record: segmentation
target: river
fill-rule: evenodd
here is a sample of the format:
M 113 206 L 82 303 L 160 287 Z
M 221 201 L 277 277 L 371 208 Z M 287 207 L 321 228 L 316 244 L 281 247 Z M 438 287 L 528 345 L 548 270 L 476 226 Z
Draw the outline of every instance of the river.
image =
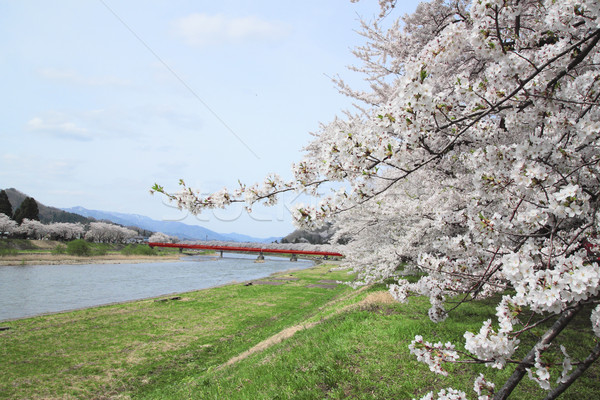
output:
M 301 260 L 291 263 L 288 258 L 274 257 L 265 257 L 265 263 L 255 263 L 256 256 L 237 254 L 221 258 L 203 256 L 183 257 L 180 261 L 136 264 L 45 265 L 27 266 L 0 266 L 0 321 L 34 316 L 44 314 L 147 298 L 208 288 L 236 281 L 241 282 L 265 277 L 273 273 L 293 269 L 307 268 L 313 265 L 313 261 Z

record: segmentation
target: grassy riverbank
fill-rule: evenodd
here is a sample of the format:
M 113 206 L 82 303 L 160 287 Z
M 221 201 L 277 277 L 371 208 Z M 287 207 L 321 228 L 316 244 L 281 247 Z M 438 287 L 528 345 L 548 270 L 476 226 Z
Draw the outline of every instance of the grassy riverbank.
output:
M 150 249 L 145 245 L 131 245 L 96 243 L 85 243 L 88 251 L 86 255 L 78 254 L 68 254 L 68 244 L 59 241 L 45 240 L 13 239 L 0 239 L 0 265 L 40 265 L 73 264 L 118 263 L 136 263 L 170 261 L 179 259 L 180 255 L 177 249 Z
M 482 319 L 494 317 L 494 299 L 467 305 L 445 323 L 433 324 L 425 317 L 429 302 L 425 299 L 413 299 L 407 304 L 392 303 L 383 286 L 375 286 L 358 291 L 327 281 L 352 279 L 347 273 L 323 265 L 262 280 L 272 284 L 237 284 L 183 294 L 180 299 L 148 300 L 1 323 L 10 329 L 0 332 L 0 398 L 7 399 L 317 399 L 325 398 L 340 399 L 410 399 L 435 388 L 453 386 L 472 393 L 472 381 L 480 371 L 501 383 L 509 372 L 462 365 L 451 366 L 448 378 L 434 375 L 408 352 L 407 346 L 416 334 L 423 334 L 426 339 L 461 342 L 464 329 L 478 330 Z M 563 397 L 568 399 L 595 398 L 600 391 L 600 368 L 596 365 Z M 566 335 L 581 346 L 581 354 L 570 354 L 577 359 L 592 345 L 588 320 L 582 319 Z M 544 392 L 526 379 L 526 383 L 514 399 L 539 399 Z M 524 336 L 521 341 L 526 344 L 534 338 Z

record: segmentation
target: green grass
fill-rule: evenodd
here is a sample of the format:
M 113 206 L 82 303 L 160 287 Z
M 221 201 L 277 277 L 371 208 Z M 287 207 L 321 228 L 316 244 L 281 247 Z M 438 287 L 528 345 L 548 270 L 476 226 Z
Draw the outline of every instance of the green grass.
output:
M 6 249 L 29 250 L 35 250 L 39 248 L 33 244 L 30 240 L 26 239 L 12 239 L 0 238 L 0 249 Z
M 19 251 L 15 249 L 9 248 L 0 248 L 0 257 L 3 256 L 11 256 L 19 254 Z
M 157 302 L 150 300 L 1 323 L 11 329 L 0 333 L 0 398 L 12 399 L 49 398 L 95 398 L 101 395 L 113 397 L 123 393 L 141 395 L 156 387 L 170 384 L 215 367 L 272 335 L 311 316 L 314 310 L 341 294 L 351 290 L 344 285 L 335 289 L 307 288 L 308 283 L 333 276 L 326 268 L 297 272 L 301 280 L 288 282 L 280 286 L 257 285 L 245 286 L 241 284 L 184 294 L 179 301 Z
M 57 244 L 54 249 L 51 250 L 51 254 L 56 255 L 66 254 L 67 250 L 67 247 L 63 244 Z
M 136 244 L 131 244 L 126 246 L 121 250 L 121 254 L 128 255 L 157 255 L 157 253 L 155 249 L 150 247 L 146 245 Z
M 278 286 L 238 284 L 183 294 L 182 299 L 159 302 L 149 300 L 2 323 L 12 329 L 0 333 L 0 399 L 74 398 L 194 399 L 409 399 L 422 396 L 428 391 L 452 386 L 466 391 L 473 398 L 472 383 L 480 371 L 500 385 L 511 372 L 461 364 L 451 365 L 449 377 L 434 375 L 425 364 L 418 363 L 406 348 L 416 334 L 422 334 L 426 340 L 463 342 L 464 330 L 478 331 L 482 320 L 493 317 L 498 298 L 464 305 L 455 315 L 439 325 L 427 320 L 428 299 L 414 298 L 406 304 L 388 303 L 376 301 L 384 287 L 376 286 L 357 292 L 344 285 L 331 289 L 307 286 L 323 279 L 347 280 L 352 278 L 343 271 L 330 272 L 327 265 L 291 273 L 299 279 Z M 566 399 L 596 398 L 600 390 L 600 368 L 596 365 L 561 398 Z M 299 324 L 310 324 L 308 328 L 228 366 L 222 366 L 229 360 L 281 332 Z M 581 317 L 566 335 L 567 341 L 580 344 L 580 353 L 571 355 L 580 358 L 592 345 L 588 321 Z M 539 399 L 545 393 L 526 378 L 513 398 L 518 399 Z M 531 336 L 521 338 L 523 349 L 535 339 Z
M 481 371 L 500 387 L 513 370 L 499 370 L 478 366 L 456 364 L 448 366 L 449 375 L 445 377 L 431 373 L 426 365 L 418 362 L 407 348 L 414 336 L 420 334 L 432 341 L 452 341 L 457 344 L 462 343 L 464 330 L 478 331 L 482 320 L 493 317 L 495 301 L 489 300 L 482 303 L 466 305 L 454 319 L 437 325 L 422 317 L 429 307 L 428 300 L 412 299 L 409 304 L 369 304 L 338 314 L 310 329 L 298 332 L 291 338 L 226 369 L 208 371 L 164 387 L 157 387 L 155 391 L 139 397 L 145 399 L 168 399 L 171 392 L 173 398 L 210 399 L 402 399 L 419 398 L 431 390 L 453 387 L 465 391 L 469 398 L 474 398 L 473 381 Z M 567 399 L 588 399 L 597 398 L 600 388 L 599 378 L 600 370 L 597 365 L 560 398 Z M 526 378 L 510 398 L 519 399 L 541 399 L 546 393 Z M 591 349 L 593 340 L 583 329 L 586 321 L 580 318 L 568 340 L 572 343 L 581 343 L 581 357 L 586 349 Z M 531 337 L 523 340 L 524 343 L 534 343 Z

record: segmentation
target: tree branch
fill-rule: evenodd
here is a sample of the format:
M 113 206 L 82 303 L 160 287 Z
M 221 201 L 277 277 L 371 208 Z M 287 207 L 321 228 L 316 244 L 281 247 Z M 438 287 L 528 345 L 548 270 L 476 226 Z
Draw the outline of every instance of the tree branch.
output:
M 554 400 L 561 394 L 578 378 L 588 369 L 588 367 L 600 357 L 600 342 L 598 342 L 587 358 L 583 361 L 573 373 L 568 376 L 565 380 L 561 381 L 561 384 L 552 390 L 547 395 L 544 400 Z
M 530 351 L 517 367 L 511 376 L 505 383 L 503 387 L 494 395 L 494 400 L 506 400 L 522 379 L 526 372 L 527 365 L 531 365 L 535 359 L 537 349 L 541 346 L 549 345 L 571 321 L 582 308 L 580 304 L 573 308 L 564 311 L 556 322 L 544 334 L 534 347 Z

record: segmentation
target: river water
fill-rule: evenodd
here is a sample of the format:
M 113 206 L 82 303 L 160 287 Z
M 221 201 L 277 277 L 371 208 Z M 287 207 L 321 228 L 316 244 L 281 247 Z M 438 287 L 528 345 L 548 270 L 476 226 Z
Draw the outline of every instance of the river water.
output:
M 202 256 L 182 257 L 181 261 L 135 264 L 48 265 L 28 266 L 0 266 L 0 321 L 28 317 L 36 315 L 140 299 L 207 288 L 235 281 L 241 282 L 265 277 L 273 273 L 293 269 L 307 268 L 313 265 L 312 261 L 301 260 L 291 263 L 288 258 L 272 257 L 265 257 L 265 263 L 255 263 L 256 256 L 237 254 L 222 258 Z

